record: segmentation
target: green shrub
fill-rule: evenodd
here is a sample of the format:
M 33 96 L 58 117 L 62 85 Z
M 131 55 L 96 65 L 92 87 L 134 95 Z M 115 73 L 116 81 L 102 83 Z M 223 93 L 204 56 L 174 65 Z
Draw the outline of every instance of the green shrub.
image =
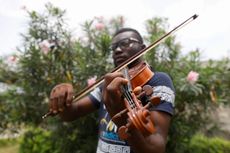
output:
M 189 146 L 189 151 L 187 152 L 194 153 L 230 153 L 230 141 L 225 140 L 220 138 L 214 137 L 216 138 L 209 138 L 202 135 L 197 135 L 192 138 L 192 139 Z
M 55 141 L 52 141 L 50 135 L 51 137 L 51 132 L 45 130 L 40 128 L 31 128 L 25 133 L 20 143 L 20 153 L 56 153 L 59 151 L 55 150 Z
M 16 138 L 11 138 L 7 139 L 0 139 L 0 149 L 2 147 L 14 145 L 18 143 L 18 139 Z

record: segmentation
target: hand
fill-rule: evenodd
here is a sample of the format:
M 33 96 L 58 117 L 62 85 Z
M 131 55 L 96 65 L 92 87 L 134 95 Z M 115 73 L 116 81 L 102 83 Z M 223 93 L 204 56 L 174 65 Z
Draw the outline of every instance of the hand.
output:
M 64 111 L 66 107 L 70 106 L 72 104 L 73 98 L 73 86 L 71 84 L 65 83 L 63 83 L 58 85 L 53 88 L 50 94 L 49 109 L 50 112 L 54 115 L 58 114 L 59 113 Z
M 116 114 L 125 109 L 124 99 L 123 99 L 121 90 L 121 86 L 128 83 L 128 80 L 123 77 L 122 73 L 116 72 L 114 73 L 110 73 L 105 76 L 103 92 L 103 101 L 109 114 L 111 118 Z M 126 123 L 126 119 L 124 119 L 125 121 Z M 120 123 L 116 123 L 114 124 L 118 124 Z

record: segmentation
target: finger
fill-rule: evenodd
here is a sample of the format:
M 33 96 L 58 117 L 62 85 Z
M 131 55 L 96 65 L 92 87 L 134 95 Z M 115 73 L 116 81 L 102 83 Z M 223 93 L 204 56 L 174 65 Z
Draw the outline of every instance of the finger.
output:
M 50 97 L 54 98 L 54 97 L 56 93 L 56 88 L 55 87 L 51 90 L 50 95 Z
M 135 88 L 134 88 L 133 92 L 137 98 L 137 99 L 141 99 L 144 95 L 145 97 L 145 92 L 144 94 L 142 87 L 138 86 Z
M 108 83 L 107 90 L 113 92 L 117 90 L 120 90 L 122 85 L 126 85 L 128 82 L 128 80 L 124 78 L 120 77 L 117 77 L 113 79 L 110 83 L 109 85 Z
M 105 75 L 104 80 L 104 85 L 106 88 L 109 83 L 110 85 L 110 82 L 113 82 L 111 81 L 117 77 L 123 77 L 123 74 L 120 72 L 116 72 L 114 73 L 109 73 Z
M 58 99 L 58 111 L 61 112 L 64 110 L 65 97 L 64 96 L 60 96 Z
M 58 104 L 57 106 L 58 100 L 58 98 L 54 98 L 52 102 L 52 112 L 55 114 L 57 114 L 58 110 Z
M 121 99 L 122 95 L 121 86 L 127 84 L 128 82 L 128 80 L 120 77 L 116 77 L 118 78 L 113 79 L 113 81 L 108 85 L 106 89 L 109 94 L 110 94 L 112 98 L 117 99 Z
M 70 106 L 73 100 L 74 95 L 73 91 L 69 91 L 68 93 L 67 91 L 65 97 L 66 95 L 66 105 L 69 106 Z
M 134 88 L 133 92 L 136 96 L 140 94 L 142 90 L 142 87 L 138 86 L 135 88 Z

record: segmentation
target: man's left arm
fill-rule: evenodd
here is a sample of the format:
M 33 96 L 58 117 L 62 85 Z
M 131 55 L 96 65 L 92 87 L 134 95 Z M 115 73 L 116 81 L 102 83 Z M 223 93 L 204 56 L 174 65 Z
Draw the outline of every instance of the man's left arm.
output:
M 130 134 L 127 140 L 133 151 L 137 153 L 164 153 L 167 141 L 168 130 L 169 130 L 172 113 L 174 97 L 174 93 L 167 89 L 169 86 L 164 83 L 168 81 L 171 82 L 168 77 L 161 76 L 156 85 L 154 91 L 156 94 L 155 96 L 161 97 L 161 103 L 154 108 L 150 112 L 151 116 L 151 120 L 157 130 L 152 134 L 148 136 L 144 136 L 141 132 L 134 128 L 130 129 L 129 132 Z M 122 96 L 121 89 L 120 91 L 122 85 L 127 84 L 127 79 L 122 78 L 122 74 L 116 73 L 110 73 L 105 76 L 105 80 L 103 92 L 103 100 L 107 110 L 111 118 L 125 108 L 124 103 Z M 118 121 L 113 122 L 119 127 L 126 124 L 127 118 L 127 114 L 126 117 L 120 117 Z M 171 98 L 165 97 L 166 92 Z M 166 101 L 166 99 L 171 99 L 171 102 Z

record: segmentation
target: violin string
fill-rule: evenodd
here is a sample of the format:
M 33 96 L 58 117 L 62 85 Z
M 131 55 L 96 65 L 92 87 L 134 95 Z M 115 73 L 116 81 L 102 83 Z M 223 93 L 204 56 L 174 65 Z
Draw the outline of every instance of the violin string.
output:
M 130 91 L 127 91 L 127 96 L 128 96 L 130 100 L 130 104 L 132 107 L 132 109 L 135 108 L 135 103 L 133 99 Z
M 129 82 L 125 85 L 123 85 L 124 91 L 124 92 L 126 95 L 128 101 L 132 109 L 135 108 L 135 102 L 133 100 L 131 93 L 132 87 L 130 79 L 128 67 L 124 67 L 122 71 L 124 76 L 128 81 Z
M 125 97 L 132 109 L 135 108 L 135 104 L 132 98 L 132 96 L 130 92 L 131 91 L 129 91 L 126 89 L 125 88 L 123 85 L 123 92 Z
M 123 94 L 127 101 L 128 101 L 129 105 L 132 105 L 131 99 L 127 92 L 127 91 L 123 85 L 123 89 L 122 87 L 123 91 Z
M 129 97 L 132 108 L 132 110 L 135 106 L 135 103 L 134 102 L 130 91 L 128 89 L 127 91 L 127 96 Z
M 130 100 L 133 108 L 132 108 L 133 110 L 136 106 L 130 91 L 127 91 L 127 93 L 131 100 Z

